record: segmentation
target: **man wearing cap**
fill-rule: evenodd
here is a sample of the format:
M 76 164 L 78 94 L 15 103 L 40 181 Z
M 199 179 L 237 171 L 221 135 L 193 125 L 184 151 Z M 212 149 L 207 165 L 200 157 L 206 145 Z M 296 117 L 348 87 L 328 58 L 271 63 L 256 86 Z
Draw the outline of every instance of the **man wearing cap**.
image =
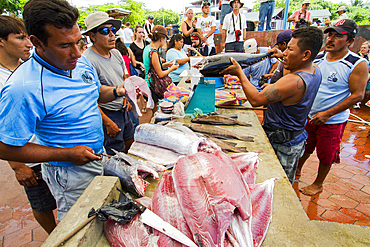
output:
M 290 182 L 294 182 L 295 173 L 299 159 L 303 153 L 305 140 L 307 135 L 304 129 L 308 114 L 321 81 L 321 74 L 319 69 L 312 64 L 322 45 L 323 35 L 320 29 L 313 27 L 307 27 L 295 30 L 292 34 L 292 38 L 283 54 L 283 60 L 284 68 L 290 70 L 290 73 L 281 78 L 274 84 L 267 86 L 260 92 L 251 84 L 238 63 L 232 59 L 233 65 L 220 73 L 236 74 L 239 77 L 245 94 L 252 106 L 256 106 L 267 105 L 266 115 L 263 127 L 276 154 Z
M 61 220 L 96 175 L 102 175 L 105 158 L 100 158 L 97 154 L 103 153 L 103 132 L 101 116 L 96 102 L 107 102 L 125 94 L 124 86 L 112 87 L 101 85 L 95 70 L 86 57 L 82 56 L 79 49 L 80 31 L 76 22 L 79 16 L 78 9 L 73 7 L 66 0 L 30 0 L 25 4 L 23 14 L 26 29 L 35 48 L 33 55 L 26 61 L 19 66 L 9 78 L 7 83 L 1 92 L 0 107 L 0 118 L 3 122 L 0 126 L 0 159 L 31 163 L 42 162 L 42 175 L 56 201 L 58 210 L 58 220 Z M 38 144 L 27 143 L 35 133 Z
M 306 27 L 311 25 L 313 20 L 312 21 L 311 13 L 308 9 L 310 4 L 310 0 L 304 0 L 302 4 L 302 9 L 300 10 L 295 11 L 287 20 L 289 22 L 294 22 L 293 25 L 293 29 L 299 28 L 302 27 Z
M 196 25 L 197 31 L 200 35 L 202 42 L 207 44 L 209 48 L 209 54 L 206 55 L 212 55 L 216 54 L 216 52 L 214 42 L 214 34 L 216 27 L 216 20 L 214 16 L 209 15 L 210 9 L 210 3 L 208 2 L 203 2 L 202 5 L 202 10 L 203 14 L 198 20 Z
M 224 25 L 222 27 L 222 48 L 225 48 L 225 52 L 243 52 L 243 42 L 246 38 L 246 20 L 245 15 L 239 13 L 244 4 L 239 1 L 241 0 L 230 0 L 230 5 L 233 9 L 232 13 L 227 14 L 224 21 Z
M 121 21 L 116 19 L 110 18 L 106 12 L 98 11 L 86 16 L 85 23 L 87 30 L 83 33 L 89 35 L 93 45 L 83 53 L 90 61 L 97 72 L 101 85 L 116 86 L 123 84 L 125 76 L 128 72 L 121 54 L 115 47 L 115 34 L 117 30 L 121 25 Z M 118 97 L 114 100 L 107 103 L 99 103 L 103 120 L 104 138 L 104 146 L 108 154 L 113 155 L 116 153 L 111 149 L 121 152 L 127 152 L 133 141 L 134 130 L 133 125 L 126 108 L 128 105 L 126 97 Z
M 154 17 L 151 13 L 150 16 L 149 14 L 147 20 L 145 20 L 144 27 L 145 40 L 150 43 L 151 41 L 151 40 L 148 36 L 151 32 L 154 26 L 153 21 L 154 23 Z
M 322 82 L 313 104 L 306 127 L 308 133 L 308 137 L 304 155 L 300 159 L 297 171 L 297 175 L 301 175 L 301 170 L 303 165 L 316 148 L 319 164 L 318 174 L 315 181 L 310 185 L 299 190 L 304 194 L 311 196 L 321 192 L 323 189 L 322 185 L 333 163 L 339 163 L 340 144 L 346 124 L 350 114 L 350 107 L 363 99 L 367 80 L 368 67 L 366 61 L 357 54 L 350 51 L 348 47 L 353 43 L 358 30 L 358 25 L 352 20 L 346 19 L 340 21 L 333 27 L 327 28 L 324 33 L 328 34 L 325 47 L 326 53 L 317 57 L 315 62 L 320 68 L 322 72 Z
M 265 24 L 265 18 L 266 20 L 266 29 L 264 30 L 271 30 L 271 23 L 272 17 L 275 7 L 275 0 L 260 0 L 259 18 L 258 27 L 258 31 L 263 31 L 263 28 Z
M 276 43 L 273 45 L 273 49 L 267 52 L 272 52 L 276 51 L 274 49 L 278 49 L 279 51 L 284 52 L 287 48 L 287 46 L 291 39 L 293 31 L 288 29 L 281 32 L 277 35 Z M 285 67 L 284 66 L 280 61 L 275 70 L 272 69 L 273 74 L 267 74 L 263 76 L 269 78 L 270 78 L 270 84 L 274 83 L 278 80 L 285 75 L 289 73 L 290 72 L 283 68 Z
M 259 62 L 247 67 L 243 70 L 244 74 L 249 78 L 250 83 L 254 85 L 256 87 L 258 91 L 262 91 L 261 85 L 259 83 L 260 79 L 265 75 L 263 74 L 271 73 L 276 69 L 277 63 L 277 59 L 275 58 L 268 58 Z M 245 53 L 256 54 L 265 53 L 268 51 L 268 47 L 260 47 L 257 45 L 257 41 L 253 38 L 251 39 L 246 40 L 245 45 Z M 266 80 L 266 84 L 270 81 Z
M 336 12 L 337 14 L 338 12 L 339 17 L 338 19 L 333 21 L 327 20 L 325 22 L 326 25 L 331 26 L 335 26 L 336 23 L 340 20 L 349 19 L 348 15 L 346 14 L 347 8 L 346 6 L 340 6 Z

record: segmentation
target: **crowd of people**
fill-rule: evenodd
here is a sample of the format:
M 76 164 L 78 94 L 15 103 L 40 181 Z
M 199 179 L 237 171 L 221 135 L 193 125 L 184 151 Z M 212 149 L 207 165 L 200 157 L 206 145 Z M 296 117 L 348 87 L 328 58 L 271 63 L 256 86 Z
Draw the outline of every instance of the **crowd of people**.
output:
M 107 159 L 101 153 L 114 154 L 114 150 L 127 152 L 133 141 L 135 128 L 139 120 L 131 113 L 132 103 L 125 95 L 124 80 L 131 76 L 141 76 L 147 83 L 155 103 L 150 115 L 155 113 L 159 101 L 164 97 L 161 83 L 178 84 L 181 80 L 180 74 L 189 68 L 190 59 L 194 56 L 210 56 L 216 54 L 214 39 L 216 20 L 209 13 L 209 2 L 202 3 L 202 17 L 195 19 L 192 8 L 186 9 L 186 18 L 182 24 L 182 34 L 175 34 L 170 38 L 165 27 L 153 24 L 154 17 L 149 15 L 143 26 L 137 24 L 132 31 L 130 22 L 123 25 L 121 20 L 111 18 L 105 12 L 97 11 L 87 16 L 85 20 L 86 31 L 81 32 L 77 22 L 79 15 L 77 9 L 64 0 L 30 0 L 24 5 L 23 20 L 5 15 L 0 16 L 0 117 L 4 123 L 0 126 L 0 159 L 8 160 L 20 185 L 24 186 L 36 219 L 49 234 L 73 205 L 94 177 L 103 173 L 103 166 Z M 363 42 L 359 55 L 349 50 L 359 29 L 354 21 L 342 17 L 346 10 L 341 7 L 338 11 L 343 11 L 339 21 L 328 23 L 332 25 L 324 31 L 316 27 L 310 27 L 312 19 L 308 10 L 309 0 L 304 1 L 301 9 L 292 14 L 287 20 L 294 23 L 296 29 L 280 31 L 272 47 L 261 47 L 255 39 L 247 39 L 245 16 L 239 13 L 243 3 L 239 0 L 221 2 L 221 17 L 222 47 L 227 52 L 263 53 L 270 52 L 272 56 L 243 70 L 235 60 L 221 73 L 236 75 L 239 79 L 246 97 L 252 106 L 267 106 L 263 127 L 270 142 L 290 182 L 300 175 L 305 162 L 315 149 L 320 163 L 317 177 L 313 184 L 301 189 L 303 194 L 312 195 L 322 192 L 322 185 L 333 163 L 339 162 L 340 143 L 349 115 L 349 108 L 363 99 L 369 76 L 369 42 Z M 275 1 L 261 1 L 260 13 L 268 19 Z M 144 95 L 138 95 L 142 103 L 142 111 L 146 112 Z M 52 211 L 57 208 L 59 213 L 56 221 Z M 324 33 L 327 37 L 323 46 Z

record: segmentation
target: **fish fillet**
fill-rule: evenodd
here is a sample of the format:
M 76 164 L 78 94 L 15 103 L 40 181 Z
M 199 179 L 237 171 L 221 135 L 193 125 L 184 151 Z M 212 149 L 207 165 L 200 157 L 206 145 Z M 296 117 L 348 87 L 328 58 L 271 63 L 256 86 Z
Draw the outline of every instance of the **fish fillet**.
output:
M 241 153 L 231 154 L 230 157 L 237 165 L 243 175 L 244 178 L 247 184 L 255 184 L 256 180 L 256 171 L 259 164 L 259 162 L 258 153 L 253 152 L 249 152 L 247 153 Z
M 164 173 L 162 178 L 153 196 L 152 203 L 152 211 L 158 215 L 167 222 L 178 229 L 188 237 L 192 240 L 192 235 L 183 215 L 175 193 L 175 190 L 171 170 Z M 175 247 L 185 246 L 180 243 L 164 234 L 158 231 L 155 231 L 155 235 L 159 236 L 158 246 L 169 247 Z
M 260 247 L 265 237 L 270 223 L 272 219 L 272 204 L 273 200 L 274 178 L 265 181 L 265 182 L 258 184 L 253 184 L 249 185 L 250 192 L 252 204 L 252 210 L 253 214 L 252 221 L 252 231 L 253 237 L 254 247 Z
M 104 232 L 109 242 L 112 247 L 152 247 L 156 246 L 152 239 L 143 223 L 138 220 L 138 213 L 130 222 L 124 225 L 113 220 L 109 219 L 105 224 L 104 228 Z
M 215 154 L 203 153 L 199 153 L 181 158 L 176 164 L 173 170 L 173 177 L 176 193 L 181 209 L 195 241 L 200 246 L 224 246 L 226 232 L 229 228 L 232 215 L 238 210 L 243 221 L 248 221 L 248 229 L 239 229 L 244 235 L 249 235 L 248 239 L 252 240 L 252 236 L 250 228 L 252 209 L 249 193 L 249 189 L 235 163 L 227 155 L 218 150 Z M 251 240 L 249 243 L 240 243 L 240 246 L 254 246 Z

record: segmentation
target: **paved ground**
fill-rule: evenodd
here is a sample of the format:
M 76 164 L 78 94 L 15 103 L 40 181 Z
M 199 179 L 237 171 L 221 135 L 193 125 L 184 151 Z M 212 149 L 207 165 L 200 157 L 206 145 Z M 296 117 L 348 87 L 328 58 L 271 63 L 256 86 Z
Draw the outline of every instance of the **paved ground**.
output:
M 311 219 L 323 220 L 370 226 L 370 158 L 365 155 L 370 155 L 370 126 L 356 123 L 348 123 L 344 135 L 341 156 L 341 163 L 333 167 L 324 185 L 324 192 L 318 195 L 310 197 L 301 194 L 297 188 L 302 187 L 312 182 L 316 176 L 318 161 L 315 155 L 312 155 L 303 169 L 303 174 L 300 179 L 302 182 L 293 184 L 297 194 L 300 199 L 303 207 Z M 6 162 L 0 160 L 0 246 L 8 247 L 13 246 L 24 246 L 31 247 L 40 246 L 46 238 L 47 234 L 38 224 L 34 219 L 25 194 L 23 189 L 15 179 L 13 172 Z M 370 108 L 364 106 L 359 110 L 350 109 L 356 114 L 370 122 Z M 259 116 L 261 111 L 256 111 Z

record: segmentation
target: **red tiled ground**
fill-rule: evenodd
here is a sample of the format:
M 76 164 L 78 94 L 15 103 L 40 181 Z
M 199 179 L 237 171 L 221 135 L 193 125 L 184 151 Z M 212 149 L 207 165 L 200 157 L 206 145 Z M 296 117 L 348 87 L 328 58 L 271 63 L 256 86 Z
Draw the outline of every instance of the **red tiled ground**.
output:
M 313 220 L 322 220 L 361 225 L 366 226 L 370 226 L 370 126 L 358 123 L 348 122 L 342 141 L 341 156 L 341 164 L 334 164 L 324 184 L 324 191 L 318 195 L 312 196 L 306 196 L 299 192 L 299 188 L 306 186 L 312 183 L 316 177 L 319 162 L 315 153 L 308 159 L 302 171 L 302 176 L 298 179 L 302 182 L 295 183 L 293 186 L 300 201 L 309 218 Z M 351 109 L 352 113 L 360 117 L 366 121 L 370 121 L 370 107 L 362 106 L 359 110 Z M 258 118 L 262 120 L 262 111 L 256 111 Z

